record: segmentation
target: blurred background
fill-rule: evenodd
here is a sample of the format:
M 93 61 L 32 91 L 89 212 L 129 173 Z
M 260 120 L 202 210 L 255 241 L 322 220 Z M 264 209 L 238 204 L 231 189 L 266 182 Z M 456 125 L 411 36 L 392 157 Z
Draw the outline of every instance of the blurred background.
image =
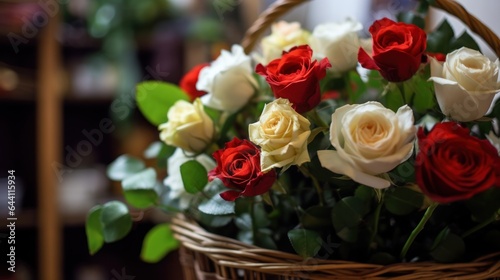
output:
M 143 237 L 151 227 L 167 218 L 161 213 L 136 213 L 133 232 L 121 241 L 106 245 L 94 256 L 89 256 L 85 232 L 86 213 L 93 205 L 121 197 L 121 187 L 106 178 L 106 166 L 122 153 L 141 157 L 149 144 L 158 139 L 158 130 L 144 119 L 136 108 L 134 98 L 136 83 L 147 80 L 160 80 L 177 83 L 185 72 L 198 63 L 208 62 L 217 57 L 220 51 L 241 40 L 245 31 L 263 9 L 275 1 L 226 0 L 0 0 L 0 252 L 2 263 L 0 279 L 85 280 L 182 279 L 177 255 L 173 253 L 157 264 L 145 264 L 139 257 Z M 284 19 L 300 21 L 309 31 L 318 23 L 353 17 L 364 23 L 365 31 L 374 19 L 393 15 L 400 10 L 413 7 L 415 0 L 353 0 L 345 2 L 326 0 L 314 0 L 289 13 Z M 7 222 L 8 209 L 7 182 L 8 170 L 15 170 L 16 273 L 7 272 L 4 259 L 9 249 Z M 500 8 L 500 0 L 483 0 L 480 5 L 473 0 L 462 0 L 463 5 L 498 33 L 500 28 L 496 13 Z M 434 27 L 445 14 L 434 11 L 428 22 Z M 464 29 L 462 23 L 450 18 L 457 33 Z M 491 50 L 479 40 L 485 53 L 493 57 Z

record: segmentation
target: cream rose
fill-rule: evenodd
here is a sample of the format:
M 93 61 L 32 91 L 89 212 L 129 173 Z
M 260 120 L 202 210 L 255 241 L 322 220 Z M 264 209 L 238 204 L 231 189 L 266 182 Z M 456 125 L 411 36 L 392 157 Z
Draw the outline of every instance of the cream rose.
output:
M 189 193 L 185 190 L 180 171 L 180 166 L 186 162 L 193 159 L 197 161 L 204 166 L 207 172 L 211 170 L 216 167 L 215 161 L 209 156 L 205 154 L 201 154 L 195 157 L 188 157 L 185 152 L 181 149 L 177 148 L 172 156 L 169 157 L 167 163 L 167 171 L 168 175 L 164 181 L 164 185 L 168 187 L 169 189 L 168 197 L 171 199 L 177 199 L 179 202 L 179 207 L 184 210 L 188 208 L 193 195 Z
M 199 99 L 196 99 L 192 104 L 183 100 L 177 101 L 169 110 L 167 114 L 168 120 L 167 122 L 159 126 L 160 134 L 160 139 L 169 145 L 177 147 L 189 152 L 197 153 L 202 152 L 213 139 L 214 131 L 214 126 L 213 122 L 203 109 L 203 105 Z
M 307 141 L 310 134 L 310 123 L 306 118 L 299 114 L 291 107 L 291 103 L 286 99 L 280 98 L 266 105 L 260 117 L 258 122 L 249 125 L 249 139 L 255 144 L 261 147 L 261 168 L 263 173 L 282 166 L 284 171 L 292 165 L 300 165 L 305 162 L 309 162 L 310 160 L 307 148 Z
M 500 83 L 498 82 L 499 64 L 498 58 L 494 63 L 489 59 L 478 51 L 463 47 L 446 55 L 446 62 L 442 63 L 431 57 L 430 59 L 431 67 L 431 76 L 430 80 L 434 82 L 436 97 L 442 112 L 446 115 L 457 121 L 466 122 L 478 119 L 485 115 L 489 108 L 496 93 L 500 92 Z
M 271 28 L 271 35 L 264 37 L 261 41 L 261 46 L 263 54 L 262 62 L 261 63 L 265 65 L 271 61 L 277 58 L 281 57 L 283 51 L 289 51 L 292 47 L 307 44 L 310 33 L 307 31 L 302 29 L 300 23 L 294 22 L 279 21 L 273 24 Z
M 208 66 L 203 68 L 199 74 L 196 89 L 208 92 L 209 93 L 201 97 L 202 102 L 209 107 L 232 113 L 236 112 L 244 106 L 254 94 L 257 86 L 257 80 L 252 76 L 253 70 L 251 63 L 251 58 L 245 54 L 243 48 L 238 45 L 233 45 L 231 51 L 222 50 L 220 56 Z
M 327 57 L 332 66 L 329 70 L 338 73 L 342 73 L 355 68 L 358 61 L 358 51 L 361 45 L 361 41 L 357 33 L 363 29 L 362 24 L 351 19 L 348 19 L 343 22 L 337 23 L 333 22 L 319 25 L 315 27 L 311 35 L 309 44 L 313 51 L 315 58 L 318 60 L 322 58 Z
M 346 105 L 339 108 L 332 114 L 332 120 L 330 128 L 330 140 L 335 150 L 324 150 L 318 151 L 318 156 L 322 166 L 336 173 L 346 175 L 356 182 L 379 189 L 390 187 L 390 181 L 376 176 L 393 169 L 411 156 L 416 132 L 412 110 L 407 105 L 400 107 L 396 113 L 377 102 L 372 101 L 359 105 Z

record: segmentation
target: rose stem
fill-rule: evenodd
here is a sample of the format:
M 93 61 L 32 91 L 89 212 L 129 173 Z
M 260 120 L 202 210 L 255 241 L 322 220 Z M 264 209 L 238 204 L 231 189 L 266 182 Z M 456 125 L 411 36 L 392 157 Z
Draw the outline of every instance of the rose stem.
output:
M 306 167 L 302 165 L 302 166 L 299 167 L 299 171 L 300 169 L 304 175 L 310 177 L 313 182 L 314 187 L 315 187 L 318 194 L 320 207 L 321 206 L 324 206 L 324 198 L 322 189 L 318 181 L 309 171 Z
M 255 214 L 254 209 L 255 201 L 254 197 L 251 197 L 250 200 L 250 215 L 251 221 L 252 235 L 252 239 L 254 246 L 256 243 L 256 234 L 257 230 L 255 226 Z
M 410 247 L 417 236 L 424 227 L 427 221 L 428 221 L 439 204 L 437 203 L 432 203 L 427 209 L 419 223 L 412 232 L 404 245 L 400 255 L 400 256 L 402 260 L 405 256 Z
M 319 127 L 322 127 L 328 129 L 329 127 L 329 125 L 324 121 L 321 118 L 316 110 L 317 109 L 311 109 L 307 114 L 307 115 L 312 121 L 315 124 Z
M 378 231 L 379 219 L 383 203 L 383 196 L 381 196 L 381 198 L 378 202 L 378 203 L 377 207 L 375 211 L 374 224 L 373 231 L 370 240 L 369 247 L 372 244 L 376 236 Z
M 346 92 L 346 96 L 343 96 L 344 102 L 345 100 L 348 104 L 352 104 L 352 98 L 353 92 L 351 87 L 351 83 L 349 75 L 349 73 L 345 73 L 343 76 L 343 78 L 345 85 Z
M 498 209 L 490 218 L 475 226 L 464 233 L 463 233 L 461 237 L 464 238 L 485 227 L 491 223 L 495 221 L 500 220 L 500 209 Z

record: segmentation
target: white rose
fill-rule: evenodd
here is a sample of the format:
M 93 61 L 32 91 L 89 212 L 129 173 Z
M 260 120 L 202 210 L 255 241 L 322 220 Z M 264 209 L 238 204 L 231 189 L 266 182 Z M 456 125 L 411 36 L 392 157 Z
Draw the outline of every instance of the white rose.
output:
M 331 71 L 338 73 L 342 73 L 355 68 L 357 64 L 358 60 L 357 56 L 361 43 L 358 33 L 363 28 L 362 24 L 351 19 L 347 19 L 346 21 L 338 23 L 328 23 L 319 25 L 315 27 L 310 38 L 309 44 L 313 51 L 315 57 L 318 61 L 322 58 L 327 57 L 332 66 Z
M 271 35 L 264 37 L 261 41 L 261 46 L 263 54 L 262 63 L 265 65 L 271 61 L 282 56 L 283 51 L 289 51 L 292 47 L 307 44 L 310 33 L 302 29 L 300 23 L 294 22 L 279 21 L 279 22 L 273 24 L 271 28 Z
M 468 48 L 463 47 L 446 55 L 446 62 L 442 63 L 431 57 L 430 59 L 431 67 L 431 76 L 430 80 L 434 82 L 436 97 L 442 112 L 446 115 L 457 121 L 466 122 L 478 119 L 485 115 L 489 108 L 496 93 L 500 92 L 500 83 L 498 82 L 499 64 L 498 58 L 494 63 L 479 52 Z
M 330 128 L 330 141 L 336 150 L 326 150 L 318 151 L 318 156 L 322 166 L 336 173 L 346 175 L 356 182 L 379 189 L 390 187 L 390 182 L 377 176 L 393 169 L 411 156 L 416 132 L 412 110 L 407 105 L 400 107 L 396 113 L 377 102 L 372 101 L 359 105 L 346 105 L 339 108 L 332 114 L 332 122 Z
M 266 104 L 258 122 L 249 125 L 249 139 L 255 144 L 261 147 L 261 166 L 262 172 L 267 172 L 274 168 L 283 167 L 285 170 L 292 165 L 300 165 L 305 162 L 309 162 L 310 160 L 307 148 L 307 141 L 310 134 L 310 123 L 306 118 L 299 114 L 292 108 L 289 100 L 280 98 L 270 103 Z
M 251 63 L 251 58 L 245 54 L 243 48 L 238 45 L 233 45 L 231 51 L 222 50 L 220 56 L 208 66 L 203 68 L 199 74 L 196 89 L 208 92 L 209 93 L 201 97 L 202 101 L 206 106 L 231 113 L 236 112 L 244 106 L 254 94 L 258 83 L 252 75 L 253 71 Z
M 212 158 L 205 154 L 201 154 L 195 157 L 196 158 L 186 156 L 186 152 L 179 148 L 175 150 L 173 155 L 168 158 L 167 164 L 167 168 L 168 176 L 165 178 L 164 183 L 165 186 L 169 187 L 169 199 L 179 199 L 179 206 L 182 210 L 189 208 L 189 203 L 193 195 L 189 193 L 185 190 L 180 171 L 180 166 L 186 162 L 190 160 L 196 160 L 205 167 L 206 170 L 209 171 L 216 167 L 216 163 Z
M 183 100 L 177 101 L 169 110 L 167 114 L 168 120 L 167 122 L 159 126 L 160 131 L 160 139 L 169 145 L 184 149 L 186 151 L 196 153 L 202 152 L 212 141 L 214 134 L 214 125 L 212 120 L 206 113 L 203 108 L 203 105 L 199 99 L 196 99 L 193 104 Z

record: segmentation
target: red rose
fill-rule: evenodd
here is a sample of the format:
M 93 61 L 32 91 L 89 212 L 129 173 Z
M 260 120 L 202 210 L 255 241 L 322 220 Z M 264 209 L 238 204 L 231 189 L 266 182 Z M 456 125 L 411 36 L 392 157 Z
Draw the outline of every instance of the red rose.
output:
M 364 49 L 360 48 L 358 52 L 358 60 L 362 67 L 373 70 L 378 70 L 385 79 L 391 82 L 400 82 L 410 79 L 418 70 L 424 56 L 424 52 L 426 49 L 426 33 L 416 25 L 403 23 L 397 23 L 384 17 L 383 19 L 375 21 L 369 29 L 373 39 L 373 49 L 371 58 Z
M 432 57 L 439 61 L 444 62 L 446 61 L 446 54 L 440 53 L 434 53 L 428 52 L 426 54 L 428 57 Z M 427 58 L 426 61 L 428 60 Z
M 256 72 L 265 77 L 271 88 L 276 98 L 283 98 L 287 99 L 292 103 L 292 107 L 299 113 L 303 113 L 308 111 L 315 107 L 321 100 L 321 95 L 319 82 L 326 74 L 326 69 L 331 66 L 327 58 L 323 58 L 319 63 L 311 60 L 312 54 L 311 48 L 307 45 L 303 45 L 291 48 L 288 52 L 284 51 L 282 57 L 271 61 L 266 67 L 259 63 L 256 68 Z
M 241 196 L 254 196 L 262 194 L 268 191 L 271 187 L 276 179 L 276 174 L 274 170 L 266 173 L 261 173 L 260 158 L 260 150 L 253 144 L 247 140 L 241 140 L 236 138 L 226 143 L 224 148 L 217 151 L 212 155 L 216 161 L 217 166 L 208 173 L 209 179 L 211 181 L 216 178 L 219 178 L 225 186 L 231 189 L 220 194 L 223 199 L 228 201 L 232 201 Z
M 500 186 L 500 158 L 495 148 L 486 140 L 481 140 L 470 135 L 468 129 L 464 128 L 453 122 L 438 123 L 427 135 L 421 127 L 418 133 L 419 152 L 416 158 L 416 180 L 423 193 L 433 200 L 440 203 L 447 203 L 467 199 L 494 186 Z
M 200 97 L 206 94 L 208 92 L 197 90 L 196 85 L 200 71 L 203 68 L 210 65 L 209 63 L 203 63 L 195 66 L 189 71 L 184 75 L 180 81 L 179 85 L 189 96 L 191 101 L 195 100 L 198 97 Z
M 339 99 L 341 97 L 340 92 L 339 92 L 335 90 L 329 90 L 331 91 L 327 91 L 322 94 L 321 99 L 322 100 L 335 99 Z

